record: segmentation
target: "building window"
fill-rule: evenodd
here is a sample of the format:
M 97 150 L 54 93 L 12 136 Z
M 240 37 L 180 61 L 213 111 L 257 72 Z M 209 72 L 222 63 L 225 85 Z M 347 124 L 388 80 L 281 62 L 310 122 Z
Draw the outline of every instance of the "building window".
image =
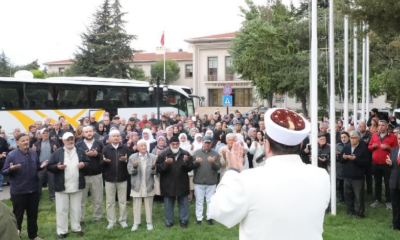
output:
M 275 96 L 275 103 L 283 103 L 284 101 L 284 99 L 285 95 L 281 95 L 277 94 Z
M 234 74 L 233 65 L 233 61 L 231 56 L 226 56 L 225 59 L 225 79 L 226 81 L 230 81 L 234 80 Z
M 193 65 L 191 64 L 187 64 L 189 65 L 185 65 L 185 77 L 188 78 L 192 78 L 193 76 Z
M 218 72 L 218 58 L 216 57 L 209 57 L 208 60 L 208 81 L 216 81 L 218 80 L 217 76 Z
M 64 75 L 65 69 L 66 68 L 59 68 L 59 75 Z

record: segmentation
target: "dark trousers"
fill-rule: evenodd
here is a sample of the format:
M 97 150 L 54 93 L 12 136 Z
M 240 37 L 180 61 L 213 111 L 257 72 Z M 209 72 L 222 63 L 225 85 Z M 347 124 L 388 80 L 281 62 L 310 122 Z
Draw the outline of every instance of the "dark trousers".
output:
M 369 162 L 366 167 L 365 170 L 365 174 L 366 186 L 367 194 L 372 194 L 373 179 L 372 176 L 372 164 L 373 163 Z
M 339 200 L 340 201 L 344 201 L 345 198 L 344 193 L 344 179 L 339 179 L 338 177 L 337 182 L 337 193 Z
M 381 201 L 382 199 L 382 178 L 384 179 L 385 189 L 385 198 L 386 202 L 391 202 L 389 185 L 389 181 L 391 173 L 391 169 L 389 165 L 383 164 L 373 164 L 373 170 L 375 185 L 375 196 L 376 200 Z
M 37 223 L 38 213 L 39 201 L 40 197 L 38 191 L 35 192 L 26 194 L 18 195 L 11 195 L 11 199 L 13 206 L 13 212 L 16 218 L 18 230 L 21 231 L 21 227 L 24 215 L 25 209 L 27 214 L 27 225 L 28 235 L 31 240 L 37 237 L 38 226 Z
M 43 183 L 47 181 L 48 188 L 49 192 L 49 199 L 55 199 L 55 195 L 54 180 L 54 174 L 50 172 L 48 172 L 46 168 L 38 172 L 39 182 L 39 194 L 41 198 L 42 193 L 42 189 Z
M 347 212 L 350 213 L 354 214 L 358 216 L 364 217 L 365 210 L 364 195 L 364 179 L 346 179 L 348 178 L 344 179 L 344 184 L 345 200 L 347 208 Z
M 400 189 L 398 188 L 395 189 L 391 189 L 392 210 L 393 216 L 392 224 L 394 228 L 400 229 Z
M 189 218 L 189 205 L 188 196 L 174 197 L 166 197 L 164 195 L 165 220 L 165 225 L 170 225 L 174 223 L 174 208 L 176 197 L 178 200 L 179 216 L 181 224 L 188 224 Z

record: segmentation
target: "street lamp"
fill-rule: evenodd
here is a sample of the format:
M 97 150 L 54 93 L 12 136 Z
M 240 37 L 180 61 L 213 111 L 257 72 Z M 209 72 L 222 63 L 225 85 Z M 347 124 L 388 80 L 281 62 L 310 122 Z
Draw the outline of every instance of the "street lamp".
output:
M 158 121 L 160 124 L 160 109 L 159 102 L 160 104 L 159 91 L 157 90 L 156 92 L 154 89 L 153 79 L 154 80 L 153 78 L 150 82 L 149 89 L 148 89 L 150 94 L 152 94 L 156 93 L 156 98 L 157 116 Z M 168 91 L 168 87 L 169 86 L 165 85 L 163 87 L 163 95 L 164 97 L 167 96 Z M 161 89 L 160 88 L 160 79 L 158 76 L 156 80 L 156 85 L 157 89 Z M 164 81 L 165 83 L 165 80 Z

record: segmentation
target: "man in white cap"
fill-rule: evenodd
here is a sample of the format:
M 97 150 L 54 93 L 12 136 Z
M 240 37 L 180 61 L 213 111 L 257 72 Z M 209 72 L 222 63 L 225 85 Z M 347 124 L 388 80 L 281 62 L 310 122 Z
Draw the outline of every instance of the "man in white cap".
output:
M 243 168 L 243 149 L 239 143 L 234 143 L 232 149 L 228 152 L 230 169 L 225 174 L 217 189 L 216 194 L 212 197 L 210 205 L 210 217 L 230 228 L 240 223 L 239 239 L 268 239 L 291 240 L 295 239 L 314 240 L 322 240 L 324 215 L 330 199 L 330 182 L 328 173 L 324 170 L 313 166 L 304 164 L 299 155 L 302 141 L 308 134 L 310 130 L 310 123 L 296 113 L 285 109 L 269 109 L 265 115 L 267 130 L 265 136 L 265 153 L 267 158 L 264 166 L 241 172 Z
M 65 147 L 57 149 L 53 154 L 46 169 L 54 174 L 54 184 L 56 200 L 56 218 L 58 239 L 62 239 L 66 237 L 68 232 L 68 214 L 70 211 L 71 226 L 71 230 L 81 236 L 85 235 L 82 231 L 80 223 L 81 213 L 81 205 L 82 191 L 85 187 L 84 169 L 88 169 L 90 160 L 84 151 L 75 147 L 75 140 L 74 135 L 70 132 L 65 132 L 62 138 Z

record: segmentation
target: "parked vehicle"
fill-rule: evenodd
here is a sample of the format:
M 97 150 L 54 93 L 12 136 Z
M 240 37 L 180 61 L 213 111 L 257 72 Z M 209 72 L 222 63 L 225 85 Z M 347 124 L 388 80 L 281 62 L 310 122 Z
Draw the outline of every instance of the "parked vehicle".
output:
M 257 108 L 253 108 L 255 109 L 252 109 L 248 111 L 247 112 L 242 114 L 242 117 L 247 118 L 247 116 L 251 113 L 255 112 L 255 111 Z M 259 110 L 259 115 L 260 113 L 264 113 L 269 109 L 267 108 L 258 108 L 258 110 Z

